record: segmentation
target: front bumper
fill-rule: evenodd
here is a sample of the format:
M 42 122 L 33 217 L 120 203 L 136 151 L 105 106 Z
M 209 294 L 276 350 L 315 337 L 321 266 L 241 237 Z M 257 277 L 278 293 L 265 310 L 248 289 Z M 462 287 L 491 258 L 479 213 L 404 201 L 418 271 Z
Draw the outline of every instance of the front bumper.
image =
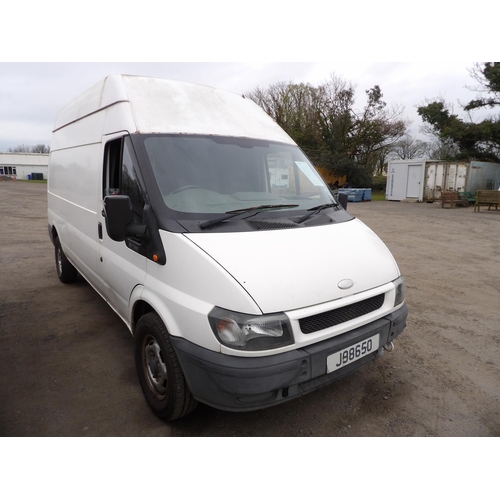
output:
M 333 338 L 302 348 L 276 355 L 252 358 L 231 356 L 207 350 L 178 337 L 171 337 L 189 387 L 195 399 L 210 406 L 227 411 L 246 411 L 255 410 L 275 405 L 308 393 L 350 373 L 381 356 L 384 346 L 400 334 L 405 328 L 408 309 L 405 303 L 401 308 L 386 316 L 371 323 Z M 371 337 L 376 334 L 380 335 L 379 349 L 334 372 L 326 374 L 327 357 L 336 352 Z

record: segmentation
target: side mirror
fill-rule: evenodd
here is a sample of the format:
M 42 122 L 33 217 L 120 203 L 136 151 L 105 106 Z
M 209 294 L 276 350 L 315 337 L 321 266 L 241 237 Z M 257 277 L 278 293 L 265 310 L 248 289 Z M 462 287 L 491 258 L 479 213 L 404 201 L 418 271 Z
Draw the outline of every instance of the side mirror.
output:
M 131 201 L 128 196 L 121 195 L 105 196 L 104 203 L 104 214 L 106 225 L 106 229 L 109 236 L 112 240 L 120 242 L 125 240 L 128 236 L 137 237 L 145 236 L 146 231 L 146 225 L 140 225 L 133 222 L 133 214 Z
M 347 210 L 348 196 L 346 193 L 338 193 L 338 200 L 340 204 L 344 209 L 345 210 Z

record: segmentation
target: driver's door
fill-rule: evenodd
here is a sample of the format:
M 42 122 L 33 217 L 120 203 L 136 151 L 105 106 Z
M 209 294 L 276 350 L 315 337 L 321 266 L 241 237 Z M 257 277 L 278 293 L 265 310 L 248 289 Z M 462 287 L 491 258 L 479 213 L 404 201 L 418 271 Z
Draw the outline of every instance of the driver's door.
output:
M 145 250 L 141 241 L 129 238 L 122 242 L 113 241 L 107 233 L 103 210 L 98 216 L 99 248 L 98 270 L 104 283 L 104 293 L 106 299 L 127 324 L 130 324 L 129 301 L 132 292 L 135 287 L 144 283 L 146 272 L 146 263 Z M 102 200 L 107 196 L 112 196 L 116 194 L 128 195 L 131 199 L 134 212 L 134 221 L 142 223 L 142 213 L 145 205 L 143 185 L 139 177 L 140 173 L 137 160 L 129 136 L 125 136 L 108 141 L 105 145 L 104 154 Z

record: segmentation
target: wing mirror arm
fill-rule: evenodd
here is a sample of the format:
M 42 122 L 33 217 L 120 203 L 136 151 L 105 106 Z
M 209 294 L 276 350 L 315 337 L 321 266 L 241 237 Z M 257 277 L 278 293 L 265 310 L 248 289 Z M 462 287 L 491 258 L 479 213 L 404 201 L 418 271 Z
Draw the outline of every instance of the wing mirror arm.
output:
M 340 204 L 344 209 L 345 210 L 347 210 L 348 199 L 348 195 L 345 193 L 338 193 L 337 197 L 338 201 Z

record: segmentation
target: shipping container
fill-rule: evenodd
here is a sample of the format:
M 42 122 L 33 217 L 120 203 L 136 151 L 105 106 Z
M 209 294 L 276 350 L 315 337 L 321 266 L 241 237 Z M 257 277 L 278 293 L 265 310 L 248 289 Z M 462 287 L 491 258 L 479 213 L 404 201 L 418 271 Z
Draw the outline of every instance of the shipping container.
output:
M 494 190 L 498 189 L 500 184 L 500 164 L 474 161 L 464 161 L 448 162 L 441 160 L 414 159 L 416 160 L 398 160 L 389 162 L 388 169 L 388 176 L 386 188 L 386 199 L 396 201 L 433 201 L 440 200 L 442 191 L 470 192 L 474 194 L 478 189 Z

